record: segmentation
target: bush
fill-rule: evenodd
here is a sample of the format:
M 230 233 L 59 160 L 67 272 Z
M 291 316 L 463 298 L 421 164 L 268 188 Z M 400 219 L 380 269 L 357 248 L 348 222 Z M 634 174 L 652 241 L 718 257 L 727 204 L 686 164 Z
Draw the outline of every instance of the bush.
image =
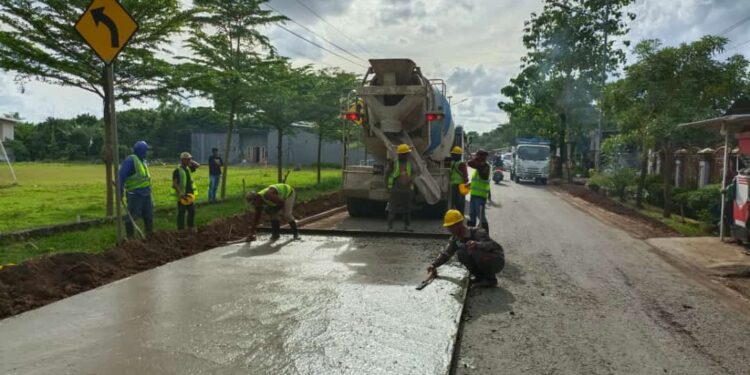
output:
M 612 168 L 602 173 L 598 173 L 594 172 L 587 182 L 587 184 L 591 190 L 596 191 L 601 187 L 605 189 L 609 193 L 613 194 L 619 198 L 624 200 L 626 196 L 626 189 L 634 184 L 636 176 L 636 172 L 633 168 L 615 167 L 617 168 Z
M 707 224 L 713 224 L 719 221 L 720 216 L 721 198 L 721 184 L 708 185 L 697 190 L 679 192 L 674 195 L 675 204 L 683 206 L 685 216 L 701 221 Z

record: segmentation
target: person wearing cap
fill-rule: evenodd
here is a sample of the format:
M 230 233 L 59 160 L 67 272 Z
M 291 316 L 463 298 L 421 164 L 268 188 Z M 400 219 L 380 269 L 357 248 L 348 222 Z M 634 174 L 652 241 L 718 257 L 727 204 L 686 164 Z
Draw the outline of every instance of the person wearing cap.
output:
M 490 179 L 491 167 L 487 162 L 488 152 L 480 148 L 476 153 L 473 159 L 468 162 L 468 166 L 474 169 L 470 184 L 470 208 L 468 225 L 472 227 L 476 226 L 478 219 L 481 223 L 481 227 L 489 233 L 489 227 L 486 215 L 486 205 L 487 201 L 490 196 L 490 188 L 491 190 Z
M 258 192 L 251 192 L 247 194 L 246 199 L 249 204 L 254 207 L 254 215 L 251 223 L 250 234 L 247 238 L 247 242 L 254 241 L 257 227 L 263 211 L 267 212 L 271 218 L 272 235 L 271 240 L 276 240 L 280 238 L 280 219 L 283 217 L 288 223 L 293 232 L 294 240 L 300 239 L 296 221 L 293 215 L 293 210 L 296 198 L 296 193 L 291 185 L 280 183 L 269 186 Z
M 192 160 L 192 155 L 187 152 L 183 152 L 180 156 L 181 161 L 173 173 L 173 189 L 178 208 L 177 223 L 178 230 L 185 230 L 186 212 L 187 214 L 187 229 L 194 232 L 195 202 L 195 198 L 198 194 L 192 173 L 201 165 Z
M 451 151 L 451 164 L 450 171 L 451 199 L 451 208 L 458 210 L 463 214 L 466 206 L 465 197 L 465 192 L 462 192 L 461 184 L 465 190 L 469 181 L 466 163 L 462 161 L 463 149 L 459 146 L 455 146 Z
M 134 227 L 135 223 L 131 220 L 143 219 L 146 236 L 153 234 L 153 217 L 152 186 L 150 173 L 146 159 L 147 151 L 150 148 L 145 141 L 137 141 L 133 147 L 133 154 L 129 155 L 123 162 L 119 170 L 120 191 L 121 195 L 126 195 L 127 205 L 127 209 L 130 214 L 125 224 L 126 232 L 128 238 L 133 238 L 134 234 Z
M 446 248 L 428 267 L 427 271 L 430 276 L 437 276 L 437 269 L 448 261 L 455 255 L 471 274 L 474 287 L 494 287 L 498 283 L 496 275 L 504 268 L 505 264 L 504 250 L 500 244 L 490 238 L 486 230 L 474 227 L 470 227 L 465 224 L 464 217 L 458 210 L 449 210 L 444 217 L 444 226 L 452 235 Z
M 412 205 L 414 188 L 412 163 L 408 160 L 412 149 L 406 144 L 401 144 L 396 148 L 397 158 L 389 164 L 385 172 L 386 180 L 386 185 L 390 194 L 390 198 L 388 204 L 388 230 L 392 231 L 396 215 L 401 215 L 404 221 L 404 231 L 410 231 L 411 205 Z

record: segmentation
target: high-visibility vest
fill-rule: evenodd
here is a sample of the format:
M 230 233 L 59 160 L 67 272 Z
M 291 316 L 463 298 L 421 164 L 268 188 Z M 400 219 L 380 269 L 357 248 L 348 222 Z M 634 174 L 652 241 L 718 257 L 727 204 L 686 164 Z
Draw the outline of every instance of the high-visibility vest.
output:
M 124 185 L 126 192 L 130 192 L 139 189 L 147 188 L 151 186 L 151 182 L 150 173 L 148 167 L 135 155 L 130 155 L 129 157 L 133 162 L 135 171 L 133 175 L 128 176 L 125 180 Z
M 394 168 L 388 180 L 388 188 L 390 189 L 392 188 L 394 184 L 396 179 L 400 176 L 400 160 L 396 159 L 394 163 Z M 406 172 L 408 177 L 412 177 L 412 168 L 411 163 L 407 161 L 406 166 Z
M 291 185 L 285 184 L 274 184 L 262 190 L 258 193 L 265 205 L 272 207 L 277 207 L 276 203 L 270 200 L 266 199 L 266 195 L 270 188 L 272 188 L 276 190 L 279 197 L 284 200 L 290 197 L 294 190 Z
M 464 178 L 459 168 L 462 163 L 463 165 L 463 162 L 459 161 L 455 161 L 451 163 L 450 182 L 453 185 L 458 185 L 464 183 Z
M 487 199 L 489 195 L 490 191 L 490 184 L 489 179 L 482 179 L 479 174 L 477 170 L 475 170 L 472 176 L 470 188 L 470 195 L 479 197 Z
M 192 174 L 189 168 L 183 168 L 180 164 L 177 168 L 179 175 L 179 185 L 182 192 L 185 193 L 187 189 L 187 180 L 189 176 L 190 178 L 193 191 L 192 195 L 193 194 L 196 198 L 198 195 L 198 193 L 195 181 L 192 177 Z M 182 198 L 178 194 L 176 190 L 174 192 L 175 199 L 179 201 Z

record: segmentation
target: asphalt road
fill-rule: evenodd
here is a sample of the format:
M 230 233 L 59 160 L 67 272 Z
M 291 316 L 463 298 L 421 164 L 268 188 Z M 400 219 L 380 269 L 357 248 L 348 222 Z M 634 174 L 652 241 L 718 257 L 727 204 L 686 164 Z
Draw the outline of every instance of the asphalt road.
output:
M 493 187 L 493 198 L 503 206 L 488 209 L 491 233 L 505 248 L 508 265 L 501 275 L 499 289 L 470 291 L 456 366 L 456 374 L 746 374 L 750 371 L 750 317 L 728 305 L 722 298 L 661 259 L 649 245 L 572 207 L 541 186 L 506 183 Z

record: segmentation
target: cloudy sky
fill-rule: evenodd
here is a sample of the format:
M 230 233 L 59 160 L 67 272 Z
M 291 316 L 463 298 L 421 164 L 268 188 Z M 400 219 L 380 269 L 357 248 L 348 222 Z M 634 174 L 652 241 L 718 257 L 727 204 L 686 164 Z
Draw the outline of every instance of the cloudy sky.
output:
M 449 95 L 453 96 L 455 120 L 470 130 L 485 131 L 508 119 L 497 107 L 501 88 L 519 71 L 520 58 L 526 53 L 521 43 L 523 21 L 533 12 L 541 10 L 543 0 L 271 0 L 270 6 L 313 31 L 316 35 L 289 21 L 285 26 L 340 55 L 335 56 L 275 26 L 269 27 L 266 31 L 279 51 L 299 64 L 312 63 L 319 67 L 336 66 L 359 74 L 364 73 L 367 58 L 408 57 L 415 61 L 428 78 L 444 78 L 448 84 Z M 724 33 L 730 38 L 728 55 L 739 52 L 750 57 L 750 0 L 638 0 L 632 9 L 639 16 L 631 25 L 630 40 L 637 41 L 648 38 L 658 38 L 668 45 L 691 41 L 703 35 Z M 68 117 L 87 112 L 101 116 L 101 105 L 98 97 L 77 89 L 63 88 L 36 83 L 26 85 L 23 90 L 15 84 L 13 74 L 0 72 L 0 114 L 19 111 L 26 120 L 39 121 L 51 116 Z M 329 40 L 358 58 L 329 45 Z M 135 103 L 131 106 L 148 107 L 154 103 Z

